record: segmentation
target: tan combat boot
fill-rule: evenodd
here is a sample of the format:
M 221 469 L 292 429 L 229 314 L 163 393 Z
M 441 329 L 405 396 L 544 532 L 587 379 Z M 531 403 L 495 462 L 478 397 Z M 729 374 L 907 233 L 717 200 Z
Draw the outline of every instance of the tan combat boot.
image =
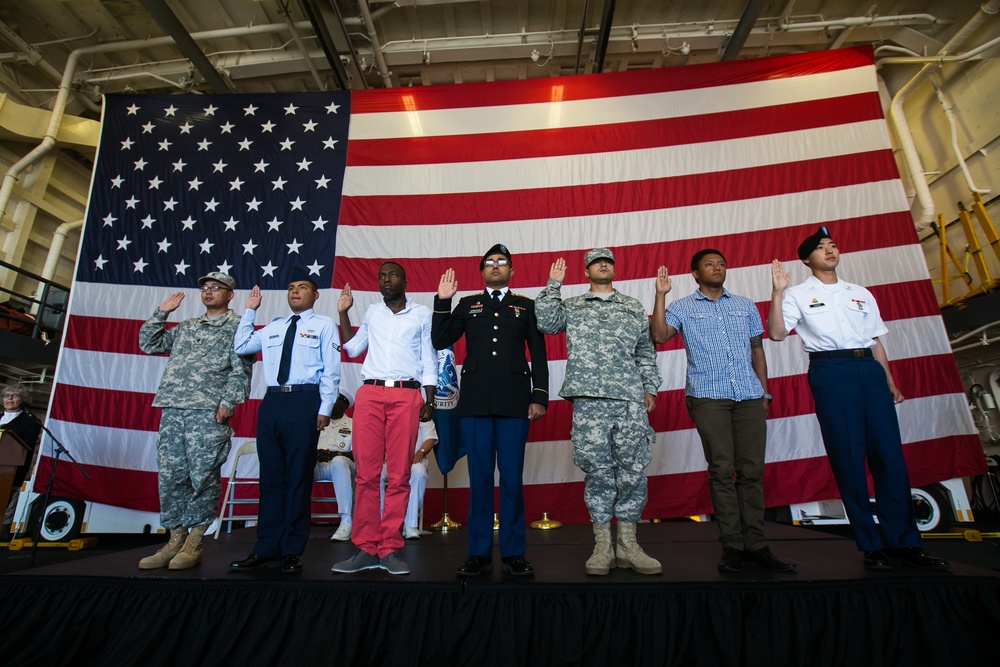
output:
M 600 576 L 609 574 L 611 568 L 615 566 L 615 554 L 611 544 L 611 530 L 609 522 L 593 523 L 593 530 L 595 538 L 595 548 L 592 555 L 586 562 L 585 569 L 586 574 Z
M 166 566 L 180 551 L 189 533 L 186 528 L 179 526 L 169 531 L 170 535 L 168 543 L 153 555 L 141 559 L 139 565 L 139 569 L 157 569 Z
M 618 538 L 616 548 L 617 566 L 621 568 L 630 568 L 641 574 L 662 574 L 662 567 L 659 561 L 647 555 L 637 543 L 635 538 L 636 524 L 629 522 L 618 522 Z
M 182 548 L 169 562 L 168 570 L 176 570 L 192 568 L 200 563 L 202 559 L 202 542 L 207 526 L 201 525 L 192 528 Z

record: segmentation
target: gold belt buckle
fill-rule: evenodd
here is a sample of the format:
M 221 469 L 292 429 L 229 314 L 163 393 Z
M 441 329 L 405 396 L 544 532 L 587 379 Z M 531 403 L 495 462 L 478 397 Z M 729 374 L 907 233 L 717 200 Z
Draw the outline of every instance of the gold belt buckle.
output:
M 290 393 L 292 390 L 291 386 L 287 385 L 281 385 L 278 390 L 282 393 Z
M 862 349 L 857 349 L 853 351 L 853 356 L 856 358 L 862 358 L 866 356 L 865 354 L 866 350 Z

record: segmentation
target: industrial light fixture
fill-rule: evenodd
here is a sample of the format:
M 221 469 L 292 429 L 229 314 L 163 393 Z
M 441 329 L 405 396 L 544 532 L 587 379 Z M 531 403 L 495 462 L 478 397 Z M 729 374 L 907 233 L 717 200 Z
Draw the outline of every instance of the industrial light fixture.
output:
M 549 49 L 548 53 L 542 54 L 536 49 L 532 49 L 529 56 L 532 61 L 533 62 L 540 67 L 545 66 L 552 58 L 554 51 L 554 44 L 550 37 L 549 44 Z M 543 58 L 544 58 L 544 62 L 539 62 Z
M 691 51 L 691 46 L 687 41 L 683 41 L 679 47 L 672 47 L 670 44 L 670 39 L 668 35 L 664 34 L 665 42 L 664 46 L 661 52 L 663 56 L 668 56 L 674 54 L 678 54 L 686 57 Z

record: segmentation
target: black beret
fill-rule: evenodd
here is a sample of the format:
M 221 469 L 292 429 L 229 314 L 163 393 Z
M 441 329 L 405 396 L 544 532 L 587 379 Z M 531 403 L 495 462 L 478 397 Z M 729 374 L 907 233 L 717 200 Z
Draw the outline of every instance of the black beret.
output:
M 828 238 L 833 240 L 825 226 L 820 226 L 816 232 L 802 241 L 798 248 L 798 256 L 800 260 L 804 260 L 808 258 L 824 238 Z
M 510 262 L 511 258 L 511 254 L 505 245 L 501 244 L 497 244 L 493 246 L 486 252 L 481 260 L 479 267 L 481 271 L 485 268 L 485 261 L 487 257 L 497 254 L 503 254 Z

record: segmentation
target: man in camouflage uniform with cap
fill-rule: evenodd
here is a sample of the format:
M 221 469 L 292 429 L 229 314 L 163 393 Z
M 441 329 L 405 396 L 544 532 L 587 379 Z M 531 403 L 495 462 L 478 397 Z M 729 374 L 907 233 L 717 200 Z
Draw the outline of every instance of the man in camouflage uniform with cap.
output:
M 162 408 L 157 445 L 157 458 L 161 524 L 169 530 L 170 541 L 156 553 L 140 560 L 139 569 L 154 569 L 167 566 L 171 569 L 188 569 L 200 563 L 202 556 L 201 542 L 205 531 L 217 515 L 221 487 L 220 468 L 229 455 L 232 432 L 229 423 L 236 405 L 246 400 L 254 356 L 238 356 L 232 349 L 239 318 L 228 306 L 234 295 L 235 280 L 225 273 L 213 272 L 199 279 L 202 302 L 206 309 L 205 314 L 184 321 L 169 330 L 166 325 L 169 314 L 179 307 L 184 298 L 182 291 L 172 294 L 163 301 L 139 330 L 139 348 L 147 354 L 170 354 L 152 406 Z
M 613 566 L 633 569 L 642 574 L 661 574 L 661 563 L 647 555 L 635 541 L 635 530 L 648 496 L 644 469 L 651 459 L 650 444 L 656 439 L 647 417 L 654 408 L 661 381 L 645 309 L 640 302 L 613 289 L 614 257 L 610 249 L 598 248 L 585 254 L 585 272 L 591 290 L 562 301 L 560 290 L 566 274 L 566 262 L 561 258 L 552 264 L 547 286 L 534 301 L 539 330 L 550 335 L 566 331 L 567 359 L 565 379 L 559 394 L 574 404 L 571 440 L 574 444 L 574 461 L 585 473 L 585 500 L 593 522 L 596 547 L 586 566 L 586 574 L 606 575 Z M 611 546 L 610 520 L 618 518 L 618 537 L 615 551 Z

